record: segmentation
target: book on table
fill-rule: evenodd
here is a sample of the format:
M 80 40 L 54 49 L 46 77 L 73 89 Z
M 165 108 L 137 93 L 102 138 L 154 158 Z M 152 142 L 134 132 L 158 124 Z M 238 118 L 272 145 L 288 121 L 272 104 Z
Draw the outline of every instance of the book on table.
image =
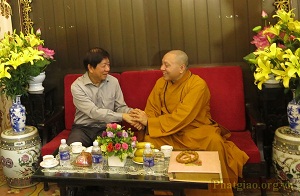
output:
M 199 159 L 194 163 L 188 163 L 186 164 L 177 162 L 176 159 L 177 155 L 182 151 L 173 151 L 171 155 L 168 170 L 169 181 L 187 181 L 191 182 L 212 183 L 221 183 L 223 182 L 222 178 L 221 167 L 218 152 L 216 151 L 195 151 L 199 154 Z

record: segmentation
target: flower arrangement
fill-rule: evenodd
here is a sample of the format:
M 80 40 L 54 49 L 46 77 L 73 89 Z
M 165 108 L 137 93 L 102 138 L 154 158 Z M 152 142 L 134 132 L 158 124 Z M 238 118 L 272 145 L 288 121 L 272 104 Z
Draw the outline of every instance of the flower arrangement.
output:
M 272 76 L 284 86 L 287 90 L 291 89 L 295 89 L 295 98 L 297 102 L 300 98 L 300 34 L 300 22 L 294 19 L 295 15 L 292 10 L 287 12 L 284 10 L 278 10 L 272 18 L 277 18 L 277 24 L 266 26 L 262 29 L 261 25 L 253 29 L 257 34 L 253 38 L 252 44 L 256 45 L 256 50 L 244 57 L 244 60 L 250 64 L 254 73 L 254 82 L 261 91 L 262 87 L 262 84 L 269 80 Z M 262 16 L 265 20 L 267 16 L 263 12 Z
M 52 50 L 43 47 L 44 42 L 41 38 L 41 31 L 42 30 L 38 29 L 35 34 L 33 29 L 31 29 L 31 33 L 24 35 L 21 31 L 18 35 L 15 30 L 12 34 L 5 33 L 4 37 L 0 42 L 0 82 L 1 92 L 14 99 L 16 95 L 20 95 L 27 94 L 28 82 L 31 78 L 36 76 L 43 72 L 47 66 L 47 65 L 51 63 L 54 59 L 53 55 L 56 53 Z
M 129 130 L 125 131 L 121 125 L 114 123 L 110 124 L 107 124 L 106 129 L 106 131 L 103 131 L 102 135 L 97 137 L 97 140 L 101 149 L 103 155 L 106 156 L 117 156 L 119 157 L 121 161 L 127 158 L 127 156 L 131 155 L 133 152 L 136 145 L 136 140 L 137 142 L 136 136 L 133 136 L 133 132 L 131 132 L 129 128 Z

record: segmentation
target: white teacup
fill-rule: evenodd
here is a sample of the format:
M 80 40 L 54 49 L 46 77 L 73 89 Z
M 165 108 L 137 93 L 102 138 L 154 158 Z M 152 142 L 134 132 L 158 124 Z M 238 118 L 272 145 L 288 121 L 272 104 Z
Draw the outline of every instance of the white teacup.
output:
M 53 155 L 46 155 L 44 156 L 43 157 L 43 163 L 47 166 L 53 165 L 54 164 L 56 159 L 55 159 Z
M 81 153 L 83 149 L 82 143 L 80 142 L 74 142 L 70 144 L 72 152 L 73 153 Z
M 163 152 L 165 157 L 170 157 L 171 155 L 172 149 L 173 151 L 173 146 L 168 145 L 164 145 L 162 146 L 161 147 L 161 152 Z

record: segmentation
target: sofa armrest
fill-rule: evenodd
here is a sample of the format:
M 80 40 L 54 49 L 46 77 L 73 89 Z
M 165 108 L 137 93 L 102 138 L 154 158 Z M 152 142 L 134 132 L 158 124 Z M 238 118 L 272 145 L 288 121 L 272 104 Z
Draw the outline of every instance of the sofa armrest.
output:
M 64 108 L 65 107 L 61 106 L 57 108 L 56 108 L 52 114 L 46 118 L 44 122 L 36 125 L 42 138 L 42 144 L 43 146 L 56 136 L 59 133 L 63 130 L 65 126 L 64 119 Z
M 246 103 L 246 109 L 248 120 L 248 124 L 249 130 L 251 133 L 252 137 L 258 148 L 259 149 L 262 162 L 266 161 L 265 160 L 264 155 L 264 142 L 263 144 L 264 138 L 264 131 L 266 131 L 266 125 L 261 116 L 261 114 L 258 109 L 251 104 L 250 103 Z

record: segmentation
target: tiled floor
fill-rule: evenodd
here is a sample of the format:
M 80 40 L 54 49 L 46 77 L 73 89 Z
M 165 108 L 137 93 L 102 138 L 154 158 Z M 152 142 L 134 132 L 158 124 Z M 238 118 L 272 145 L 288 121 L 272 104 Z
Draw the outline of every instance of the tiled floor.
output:
M 260 186 L 257 179 L 247 180 L 246 178 L 246 182 L 241 184 L 240 187 L 244 187 L 244 189 L 239 189 L 234 190 L 234 196 L 260 196 L 262 195 L 260 190 L 259 188 Z M 279 192 L 278 186 L 272 166 L 271 165 L 270 172 L 270 176 L 267 180 L 266 178 L 266 182 L 261 185 L 262 186 L 266 188 L 266 195 L 269 196 L 279 196 L 283 195 Z

